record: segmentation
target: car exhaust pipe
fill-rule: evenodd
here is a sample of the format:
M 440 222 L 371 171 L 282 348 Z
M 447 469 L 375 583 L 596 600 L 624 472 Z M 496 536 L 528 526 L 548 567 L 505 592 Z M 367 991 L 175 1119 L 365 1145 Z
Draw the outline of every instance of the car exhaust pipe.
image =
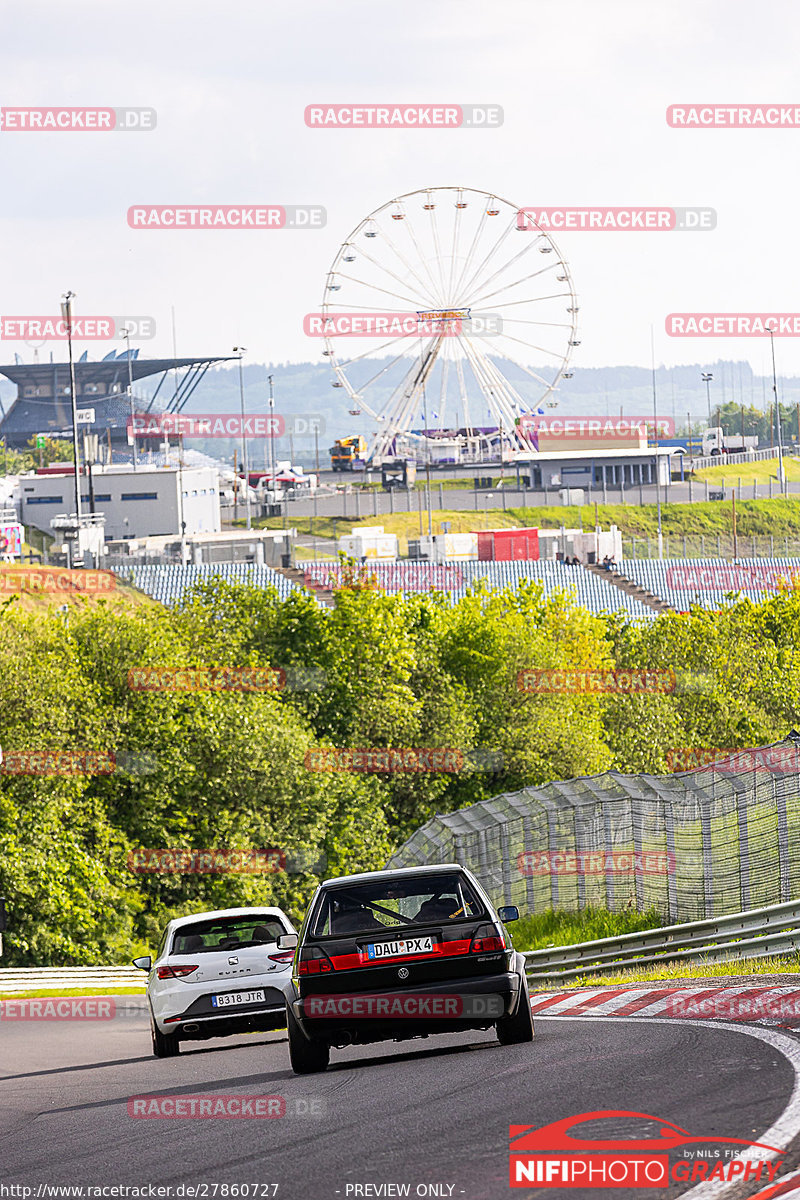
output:
M 192 1022 L 184 1024 L 181 1028 L 181 1032 L 188 1033 L 196 1033 L 199 1029 L 199 1024 Z

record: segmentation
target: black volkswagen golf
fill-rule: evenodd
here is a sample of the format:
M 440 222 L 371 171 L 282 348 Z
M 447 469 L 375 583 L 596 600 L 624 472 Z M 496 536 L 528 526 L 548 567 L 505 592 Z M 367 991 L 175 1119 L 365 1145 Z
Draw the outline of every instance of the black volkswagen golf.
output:
M 278 944 L 281 949 L 296 947 L 293 971 L 296 999 L 286 1006 L 291 1067 L 300 1075 L 326 1069 L 330 1048 L 495 1026 L 500 1042 L 506 1045 L 532 1041 L 533 1025 L 523 956 L 513 949 L 501 922 L 519 918 L 515 905 L 496 910 L 474 876 L 463 866 L 453 864 L 382 871 L 327 880 L 317 889 L 299 935 L 283 935 Z

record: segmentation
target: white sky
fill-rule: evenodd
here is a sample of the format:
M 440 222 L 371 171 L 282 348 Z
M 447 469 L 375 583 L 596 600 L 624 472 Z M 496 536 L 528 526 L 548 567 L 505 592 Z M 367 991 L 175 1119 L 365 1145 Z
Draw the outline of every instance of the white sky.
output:
M 569 262 L 581 303 L 579 367 L 650 362 L 650 323 L 655 326 L 656 359 L 664 364 L 746 358 L 761 372 L 769 349 L 760 339 L 667 339 L 663 321 L 670 311 L 800 311 L 796 180 L 800 130 L 672 130 L 666 125 L 665 108 L 681 101 L 800 103 L 800 9 L 790 0 L 585 0 L 405 0 L 401 3 L 331 0 L 278 5 L 257 0 L 141 0 L 133 6 L 81 0 L 65 5 L 30 1 L 5 9 L 0 61 L 3 105 L 142 105 L 158 110 L 158 129 L 149 133 L 0 133 L 3 264 L 0 309 L 3 315 L 55 314 L 62 291 L 75 290 L 77 314 L 152 314 L 160 331 L 141 353 L 171 354 L 171 305 L 176 309 L 178 353 L 224 354 L 243 342 L 250 361 L 318 360 L 320 344 L 302 334 L 303 315 L 319 308 L 326 271 L 340 243 L 359 220 L 394 195 L 425 186 L 461 184 L 497 193 L 518 205 L 703 205 L 718 210 L 718 228 L 704 233 L 563 232 L 556 239 Z M 501 104 L 506 121 L 499 130 L 317 130 L 304 127 L 303 108 L 312 102 L 429 102 Z M 129 204 L 321 204 L 327 209 L 328 226 L 320 231 L 133 231 L 125 223 Z M 779 372 L 800 373 L 799 339 L 779 340 Z M 29 347 L 7 342 L 0 357 L 33 356 Z M 91 358 L 113 348 L 94 343 Z

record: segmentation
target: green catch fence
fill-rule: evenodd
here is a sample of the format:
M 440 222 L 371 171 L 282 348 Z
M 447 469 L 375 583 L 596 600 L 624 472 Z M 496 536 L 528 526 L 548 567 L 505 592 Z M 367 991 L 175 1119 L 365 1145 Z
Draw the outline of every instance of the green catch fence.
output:
M 800 734 L 793 732 L 786 740 L 769 746 L 733 752 L 693 769 L 669 775 L 605 773 L 508 793 L 426 822 L 389 860 L 388 867 L 457 862 L 471 868 L 496 904 L 516 904 L 521 912 L 534 913 L 549 908 L 575 910 L 591 905 L 615 910 L 655 908 L 671 923 L 714 917 L 800 898 Z

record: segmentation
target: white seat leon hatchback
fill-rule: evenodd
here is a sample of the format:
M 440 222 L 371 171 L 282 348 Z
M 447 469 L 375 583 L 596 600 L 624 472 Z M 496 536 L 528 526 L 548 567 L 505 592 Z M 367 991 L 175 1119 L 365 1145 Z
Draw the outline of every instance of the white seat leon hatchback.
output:
M 179 1054 L 181 1041 L 209 1039 L 250 1032 L 264 1032 L 286 1027 L 286 999 L 293 998 L 291 969 L 294 952 L 280 949 L 277 942 L 283 935 L 297 932 L 286 914 L 276 907 L 249 907 L 191 914 L 168 922 L 155 959 L 148 957 L 134 959 L 134 965 L 148 973 L 147 994 L 153 1049 L 157 1058 Z

